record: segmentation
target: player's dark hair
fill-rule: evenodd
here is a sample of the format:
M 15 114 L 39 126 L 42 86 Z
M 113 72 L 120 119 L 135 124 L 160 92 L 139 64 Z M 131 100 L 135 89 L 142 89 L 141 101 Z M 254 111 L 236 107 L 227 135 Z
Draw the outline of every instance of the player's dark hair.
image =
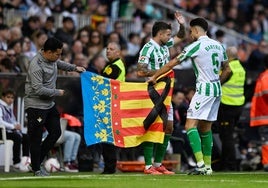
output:
M 57 51 L 58 49 L 62 49 L 63 47 L 63 43 L 59 40 L 53 37 L 49 38 L 48 38 L 45 43 L 43 49 L 45 51 L 51 50 L 53 52 Z
M 159 22 L 155 22 L 152 28 L 152 37 L 155 37 L 159 31 L 167 30 L 170 29 L 170 30 L 172 29 L 171 25 L 162 21 L 157 21 Z
M 208 29 L 208 25 L 207 21 L 203 18 L 198 17 L 200 18 L 196 18 L 192 20 L 191 20 L 190 25 L 191 27 L 198 26 L 200 27 L 205 31 L 209 30 Z

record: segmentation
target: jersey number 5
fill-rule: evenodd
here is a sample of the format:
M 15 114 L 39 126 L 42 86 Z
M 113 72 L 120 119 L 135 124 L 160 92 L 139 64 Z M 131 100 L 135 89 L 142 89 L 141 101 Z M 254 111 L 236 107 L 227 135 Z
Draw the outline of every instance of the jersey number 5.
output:
M 219 74 L 219 66 L 220 64 L 218 58 L 218 54 L 217 53 L 213 53 L 211 57 L 212 59 L 212 63 L 214 67 L 214 69 L 213 70 L 215 74 Z

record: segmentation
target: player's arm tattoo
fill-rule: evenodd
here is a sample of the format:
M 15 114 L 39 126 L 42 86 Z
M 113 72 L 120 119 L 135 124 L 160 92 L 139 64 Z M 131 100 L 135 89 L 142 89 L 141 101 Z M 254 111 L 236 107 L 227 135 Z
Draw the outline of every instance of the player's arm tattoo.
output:
M 177 34 L 177 37 L 181 39 L 183 39 L 186 35 L 186 29 L 184 25 L 185 24 L 180 24 L 180 28 Z
M 223 65 L 222 70 L 222 74 L 221 72 L 220 78 L 221 84 L 223 84 L 227 81 L 229 80 L 232 75 L 233 74 L 231 69 L 229 65 L 229 62 L 224 62 Z
M 143 77 L 148 77 L 152 76 L 155 72 L 156 71 L 150 70 L 148 69 L 148 65 L 144 63 L 138 63 L 137 66 L 137 72 L 138 76 Z

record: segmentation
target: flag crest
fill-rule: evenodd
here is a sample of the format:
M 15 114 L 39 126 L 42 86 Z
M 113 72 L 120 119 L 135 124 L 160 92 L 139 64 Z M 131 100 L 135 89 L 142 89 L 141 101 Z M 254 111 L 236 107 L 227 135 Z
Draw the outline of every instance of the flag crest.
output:
M 162 143 L 164 138 L 163 121 L 159 115 L 151 122 L 153 122 L 149 127 L 145 128 L 144 121 L 146 118 L 154 108 L 155 104 L 150 97 L 148 90 L 148 83 L 132 82 L 123 82 L 103 77 L 91 72 L 85 72 L 81 74 L 81 79 L 83 100 L 84 120 L 84 135 L 87 146 L 90 145 L 102 142 L 107 142 L 115 145 L 119 147 L 132 147 L 137 146 L 143 142 L 146 141 L 157 143 Z M 170 108 L 174 74 L 172 70 L 167 76 L 171 79 L 170 88 L 167 97 L 163 98 L 163 103 L 167 110 Z M 166 82 L 159 82 L 153 86 L 160 95 L 166 87 Z

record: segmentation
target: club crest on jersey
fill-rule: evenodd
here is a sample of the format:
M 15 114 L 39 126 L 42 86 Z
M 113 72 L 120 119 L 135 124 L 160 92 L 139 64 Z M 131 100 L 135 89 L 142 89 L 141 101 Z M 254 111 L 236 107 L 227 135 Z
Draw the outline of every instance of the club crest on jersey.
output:
M 140 56 L 139 58 L 139 62 L 144 62 L 146 58 L 146 56 Z

